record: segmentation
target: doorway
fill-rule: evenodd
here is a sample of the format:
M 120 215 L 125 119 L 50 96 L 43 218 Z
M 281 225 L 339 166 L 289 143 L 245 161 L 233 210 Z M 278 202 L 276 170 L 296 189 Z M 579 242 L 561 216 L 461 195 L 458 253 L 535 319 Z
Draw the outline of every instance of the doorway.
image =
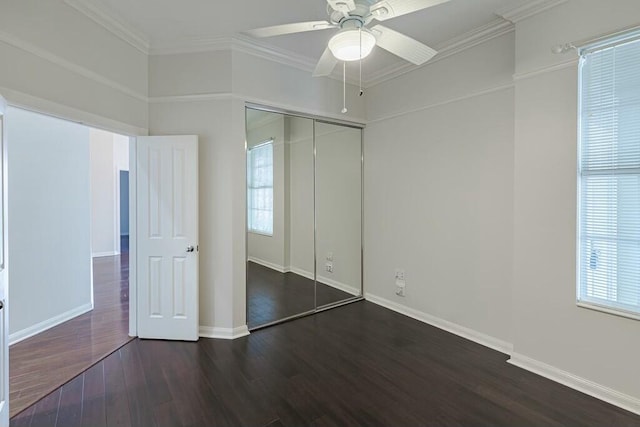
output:
M 129 218 L 121 213 L 122 197 L 120 172 L 129 170 L 129 138 L 75 123 L 12 107 L 7 112 L 8 188 L 8 207 L 10 218 L 8 233 L 10 305 L 10 416 L 15 415 L 129 341 L 129 265 L 128 244 L 122 246 L 121 223 Z
M 119 192 L 118 203 L 119 201 L 119 215 L 120 231 L 119 235 L 120 243 L 120 249 L 121 253 L 129 252 L 129 170 L 118 170 L 119 182 L 118 186 Z

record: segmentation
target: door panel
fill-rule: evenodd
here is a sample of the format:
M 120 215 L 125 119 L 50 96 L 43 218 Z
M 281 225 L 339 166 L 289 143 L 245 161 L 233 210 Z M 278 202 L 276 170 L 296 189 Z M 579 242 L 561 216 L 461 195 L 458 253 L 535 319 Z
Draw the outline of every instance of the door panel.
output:
M 6 102 L 0 95 L 0 303 L 2 306 L 0 309 L 0 427 L 9 426 L 9 371 L 8 367 L 9 361 L 8 334 L 8 301 L 7 288 L 6 249 L 7 248 L 5 235 L 6 225 L 6 181 L 5 173 L 6 167 L 6 145 L 4 139 L 4 116 L 6 109 Z
M 138 199 L 137 222 L 138 308 L 138 335 L 142 338 L 185 340 L 198 340 L 198 257 L 197 245 L 198 229 L 198 203 L 197 158 L 198 142 L 196 136 L 167 136 L 163 137 L 141 137 L 137 139 L 137 185 Z

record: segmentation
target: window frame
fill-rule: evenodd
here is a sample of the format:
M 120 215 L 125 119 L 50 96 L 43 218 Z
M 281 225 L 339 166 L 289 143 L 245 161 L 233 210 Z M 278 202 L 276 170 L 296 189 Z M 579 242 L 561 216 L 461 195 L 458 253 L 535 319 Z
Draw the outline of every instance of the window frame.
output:
M 597 173 L 584 173 L 582 166 L 583 156 L 583 108 L 584 104 L 583 95 L 583 74 L 586 55 L 627 43 L 640 42 L 640 29 L 635 29 L 616 34 L 593 43 L 579 48 L 578 81 L 577 161 L 577 179 L 576 256 L 576 303 L 578 307 L 605 313 L 634 320 L 640 320 L 640 302 L 637 307 L 637 311 L 606 304 L 606 299 L 602 303 L 591 300 L 586 300 L 582 292 L 582 271 L 583 263 L 588 262 L 582 257 L 583 235 L 583 182 L 587 177 L 597 175 Z M 616 176 L 616 171 L 622 169 L 618 167 L 609 169 L 610 176 Z M 640 176 L 640 173 L 629 175 Z

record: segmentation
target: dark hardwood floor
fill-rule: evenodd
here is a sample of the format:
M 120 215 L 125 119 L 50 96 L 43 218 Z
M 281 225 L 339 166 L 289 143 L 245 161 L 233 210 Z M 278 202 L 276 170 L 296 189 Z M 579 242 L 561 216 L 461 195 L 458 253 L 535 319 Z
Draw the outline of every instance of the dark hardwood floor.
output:
M 128 251 L 128 241 L 123 240 L 122 245 L 123 253 L 119 256 L 93 258 L 94 296 L 94 309 L 89 312 L 16 344 L 10 347 L 9 365 L 10 373 L 10 412 L 12 416 L 18 413 L 82 372 L 124 344 L 132 339 L 128 336 L 129 296 L 128 276 L 129 272 Z
M 367 302 L 359 302 L 254 332 L 249 336 L 231 341 L 203 339 L 195 343 L 143 340 L 134 340 L 11 420 L 11 426 L 357 426 L 640 426 L 640 417 L 506 363 L 508 356 Z
M 314 290 L 314 281 L 307 278 L 291 272 L 282 273 L 253 262 L 248 262 L 247 277 L 248 312 L 247 320 L 249 329 L 298 314 L 306 312 L 315 308 Z M 319 306 L 341 301 L 353 297 L 352 295 L 319 282 L 317 288 L 317 302 Z

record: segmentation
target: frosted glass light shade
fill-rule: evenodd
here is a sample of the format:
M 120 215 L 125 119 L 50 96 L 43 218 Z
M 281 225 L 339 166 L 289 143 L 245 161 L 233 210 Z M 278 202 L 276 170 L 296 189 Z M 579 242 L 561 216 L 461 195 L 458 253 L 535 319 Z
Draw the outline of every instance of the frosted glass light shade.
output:
M 336 58 L 343 61 L 354 61 L 368 56 L 371 52 L 376 43 L 375 37 L 369 32 L 365 30 L 353 29 L 347 29 L 339 32 L 329 40 L 328 47 Z

